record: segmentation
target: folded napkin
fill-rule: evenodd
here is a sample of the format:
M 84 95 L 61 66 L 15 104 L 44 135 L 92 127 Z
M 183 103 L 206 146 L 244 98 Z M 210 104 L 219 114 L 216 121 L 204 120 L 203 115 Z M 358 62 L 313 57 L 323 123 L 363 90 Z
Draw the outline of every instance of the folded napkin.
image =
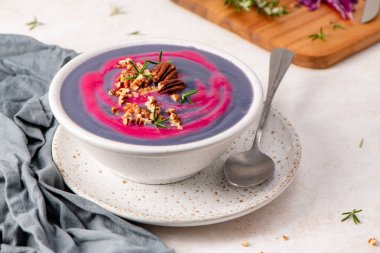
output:
M 47 93 L 50 82 L 54 75 L 60 68 L 77 54 L 73 51 L 41 43 L 29 37 L 17 35 L 0 35 L 0 220 L 0 252 L 112 252 L 174 252 L 164 245 L 158 238 L 146 231 L 116 216 L 93 203 L 74 194 L 66 187 L 52 160 L 51 151 L 52 138 L 57 125 L 48 104 Z

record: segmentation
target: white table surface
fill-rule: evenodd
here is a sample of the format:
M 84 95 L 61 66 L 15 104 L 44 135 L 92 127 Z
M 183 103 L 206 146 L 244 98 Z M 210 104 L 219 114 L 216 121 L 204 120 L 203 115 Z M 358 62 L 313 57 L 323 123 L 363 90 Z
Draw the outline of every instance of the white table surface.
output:
M 274 201 L 257 211 L 241 218 L 215 225 L 187 228 L 176 228 L 143 226 L 159 236 L 166 244 L 180 252 L 323 252 L 380 252 L 380 246 L 370 247 L 366 241 L 372 237 L 380 238 L 380 43 L 326 70 L 311 70 L 292 65 L 276 95 L 274 104 L 294 125 L 301 139 L 303 154 L 299 173 L 290 187 Z M 269 58 L 269 53 L 229 32 L 165 0 L 126 1 L 78 0 L 55 1 L 47 0 L 0 0 L 0 32 L 26 34 L 45 42 L 81 51 L 104 45 L 154 37 L 184 39 L 202 42 L 222 49 L 242 59 L 255 71 L 266 88 Z M 363 223 L 355 226 L 352 221 L 341 223 L 341 213 L 355 208 L 364 210 L 359 216 Z M 45 24 L 30 32 L 24 24 L 36 17 Z M 122 6 L 127 14 L 110 17 L 110 4 Z M 242 241 L 248 241 L 252 244 L 249 248 L 241 246 Z M 133 36 L 127 34 L 139 30 L 143 35 Z M 281 240 L 282 235 L 290 236 L 288 241 Z M 359 148 L 362 137 L 365 143 Z

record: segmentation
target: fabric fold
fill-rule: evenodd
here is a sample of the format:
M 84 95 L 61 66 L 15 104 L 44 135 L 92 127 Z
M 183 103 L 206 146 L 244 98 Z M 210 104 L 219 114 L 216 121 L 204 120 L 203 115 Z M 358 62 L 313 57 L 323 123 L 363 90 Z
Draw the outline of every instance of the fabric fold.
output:
M 51 157 L 51 146 L 54 133 L 58 123 L 54 118 L 49 107 L 47 94 L 50 81 L 58 70 L 71 59 L 77 55 L 74 51 L 44 44 L 29 37 L 18 35 L 0 35 L 0 174 L 0 212 L 0 252 L 103 252 L 175 252 L 168 248 L 155 236 L 143 229 L 126 221 L 93 203 L 74 194 L 66 187 Z

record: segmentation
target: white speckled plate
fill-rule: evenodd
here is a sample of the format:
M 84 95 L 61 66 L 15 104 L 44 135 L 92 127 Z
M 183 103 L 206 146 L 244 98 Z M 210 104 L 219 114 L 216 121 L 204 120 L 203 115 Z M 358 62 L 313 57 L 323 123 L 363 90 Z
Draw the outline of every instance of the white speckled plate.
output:
M 269 180 L 258 186 L 243 189 L 231 186 L 223 179 L 222 166 L 224 162 L 231 154 L 248 149 L 252 144 L 254 130 L 250 130 L 235 140 L 230 149 L 212 165 L 189 179 L 178 183 L 163 185 L 147 185 L 131 182 L 112 172 L 107 168 L 96 162 L 80 145 L 77 139 L 70 135 L 60 127 L 56 130 L 52 148 L 53 158 L 66 184 L 77 194 L 91 200 L 112 212 L 128 219 L 143 223 L 167 226 L 195 226 L 216 223 L 236 218 L 249 213 L 267 204 L 285 190 L 294 177 L 298 169 L 301 156 L 301 146 L 297 135 L 289 122 L 277 111 L 273 109 L 262 138 L 262 149 L 276 161 L 276 168 L 274 176 Z

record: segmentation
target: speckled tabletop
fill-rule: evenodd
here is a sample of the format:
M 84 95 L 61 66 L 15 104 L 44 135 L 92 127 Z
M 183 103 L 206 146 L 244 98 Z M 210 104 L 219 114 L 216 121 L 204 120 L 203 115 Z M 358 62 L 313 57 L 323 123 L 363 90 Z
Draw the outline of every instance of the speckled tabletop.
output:
M 215 225 L 187 228 L 173 228 L 143 225 L 147 229 L 156 234 L 179 252 L 302 252 L 380 252 L 380 246 L 374 247 L 368 245 L 368 239 L 374 237 L 380 240 L 380 165 L 380 45 L 378 44 L 326 70 L 312 70 L 291 66 L 275 98 L 274 106 L 291 121 L 299 135 L 302 145 L 303 155 L 299 173 L 289 188 L 270 204 L 244 217 Z M 60 1 L 37 0 L 27 1 L 1 0 L 0 5 L 0 33 L 18 33 L 32 36 L 42 41 L 81 51 L 108 44 L 154 37 L 184 39 L 202 42 L 222 49 L 244 60 L 257 74 L 266 88 L 269 53 L 177 6 L 172 2 L 163 0 L 127 1 L 118 0 L 108 1 L 97 0 L 79 1 L 72 0 Z M 364 210 L 359 214 L 362 224 L 356 225 L 351 221 L 341 222 L 341 213 L 355 208 Z M 24 25 L 34 17 L 45 24 L 31 31 Z M 111 4 L 122 6 L 126 14 L 109 16 Z M 244 240 L 251 244 L 247 248 L 241 245 Z M 128 35 L 139 30 L 141 35 Z M 290 240 L 283 240 L 282 235 L 288 236 Z

